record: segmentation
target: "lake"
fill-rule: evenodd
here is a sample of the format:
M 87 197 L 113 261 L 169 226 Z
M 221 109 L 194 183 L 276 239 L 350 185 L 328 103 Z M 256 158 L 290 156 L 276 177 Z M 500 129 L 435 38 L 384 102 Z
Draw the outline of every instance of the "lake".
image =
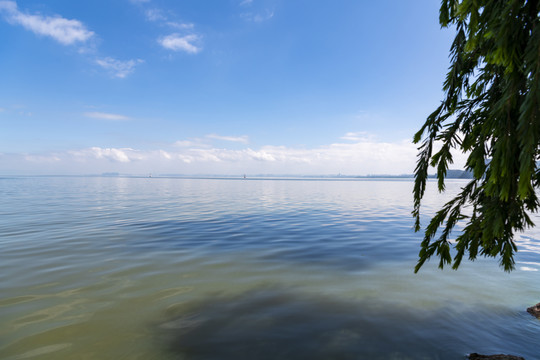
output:
M 467 353 L 508 353 L 540 360 L 540 322 L 524 310 L 540 301 L 540 231 L 535 228 L 517 236 L 519 250 L 515 272 L 505 274 L 493 259 L 464 262 L 458 271 L 436 269 L 436 260 L 424 266 L 418 275 L 413 273 L 422 234 L 412 232 L 412 180 L 209 179 L 94 177 L 5 177 L 0 179 L 0 334 L 0 359 L 463 359 Z M 437 194 L 435 183 L 429 184 L 423 209 L 424 222 L 466 182 L 449 180 L 447 194 Z

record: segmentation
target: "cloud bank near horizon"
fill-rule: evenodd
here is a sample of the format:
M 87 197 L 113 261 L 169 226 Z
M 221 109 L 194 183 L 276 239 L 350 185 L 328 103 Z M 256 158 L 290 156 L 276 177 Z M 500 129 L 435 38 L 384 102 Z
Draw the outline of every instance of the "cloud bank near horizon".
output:
M 0 154 L 0 166 L 4 174 L 98 174 L 104 172 L 116 172 L 130 174 L 162 173 L 167 174 L 213 174 L 220 175 L 243 174 L 275 174 L 308 175 L 342 174 L 353 175 L 386 174 L 411 174 L 414 170 L 417 153 L 416 146 L 409 141 L 391 142 L 378 142 L 368 137 L 352 143 L 338 142 L 311 148 L 304 148 L 268 145 L 257 148 L 251 147 L 244 142 L 245 137 L 229 137 L 213 134 L 206 139 L 219 139 L 240 140 L 244 147 L 238 149 L 220 148 L 207 143 L 199 143 L 195 141 L 182 140 L 161 149 L 110 148 L 94 147 L 42 154 Z M 465 155 L 456 153 L 453 168 L 463 168 L 466 160 Z

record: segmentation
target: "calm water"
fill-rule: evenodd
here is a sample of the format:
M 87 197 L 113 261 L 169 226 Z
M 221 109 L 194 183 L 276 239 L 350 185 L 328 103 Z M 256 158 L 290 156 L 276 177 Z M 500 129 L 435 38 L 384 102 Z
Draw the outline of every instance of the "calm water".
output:
M 412 274 L 421 235 L 412 232 L 411 181 L 324 181 L 131 178 L 37 178 L 0 178 L 0 359 L 463 359 L 466 353 L 513 353 L 529 359 L 540 359 L 540 322 L 526 313 L 525 308 L 540 301 L 540 230 L 532 230 L 520 236 L 517 270 L 510 274 L 502 272 L 495 261 L 483 260 L 463 264 L 459 271 L 436 271 L 434 263 L 426 265 L 419 275 Z M 429 215 L 465 182 L 449 182 L 448 194 L 440 196 L 432 185 L 428 190 L 424 212 Z

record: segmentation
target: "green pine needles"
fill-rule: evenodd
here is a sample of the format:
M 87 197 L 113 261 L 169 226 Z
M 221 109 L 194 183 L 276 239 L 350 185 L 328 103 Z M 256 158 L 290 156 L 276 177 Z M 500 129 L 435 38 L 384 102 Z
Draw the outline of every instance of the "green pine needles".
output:
M 439 259 L 439 268 L 451 264 L 454 269 L 458 268 L 464 256 L 473 261 L 477 256 L 498 257 L 505 271 L 514 270 L 514 255 L 517 250 L 513 234 L 534 225 L 528 214 L 537 211 L 540 204 L 535 190 L 540 186 L 540 26 L 539 22 L 540 0 L 443 0 L 440 11 L 440 22 L 443 27 L 456 26 L 456 36 L 451 48 L 451 65 L 443 86 L 445 98 L 414 136 L 414 143 L 421 142 L 415 171 L 414 204 L 415 230 L 420 231 L 420 205 L 425 191 L 429 166 L 435 167 L 439 191 L 444 191 L 446 171 L 453 161 L 452 152 L 459 151 L 468 154 L 466 168 L 474 173 L 474 178 L 450 201 L 439 210 L 426 227 L 415 272 L 435 254 Z M 458 222 L 464 226 L 457 237 L 451 241 L 450 234 Z M 451 247 L 456 249 L 452 258 Z

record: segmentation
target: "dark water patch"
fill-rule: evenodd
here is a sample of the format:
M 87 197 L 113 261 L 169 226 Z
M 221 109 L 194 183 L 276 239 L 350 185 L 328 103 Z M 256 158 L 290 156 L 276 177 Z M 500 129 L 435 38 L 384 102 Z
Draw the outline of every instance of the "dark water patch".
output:
M 464 359 L 466 354 L 472 352 L 495 353 L 514 353 L 529 359 L 538 359 L 538 354 L 534 353 L 536 339 L 540 328 L 540 322 L 512 309 L 496 308 L 461 308 L 459 303 L 435 310 L 426 310 L 398 305 L 386 300 L 345 301 L 328 296 L 298 293 L 291 289 L 264 288 L 233 296 L 213 294 L 204 300 L 184 304 L 156 327 L 159 342 L 175 358 L 192 360 L 265 359 Z

